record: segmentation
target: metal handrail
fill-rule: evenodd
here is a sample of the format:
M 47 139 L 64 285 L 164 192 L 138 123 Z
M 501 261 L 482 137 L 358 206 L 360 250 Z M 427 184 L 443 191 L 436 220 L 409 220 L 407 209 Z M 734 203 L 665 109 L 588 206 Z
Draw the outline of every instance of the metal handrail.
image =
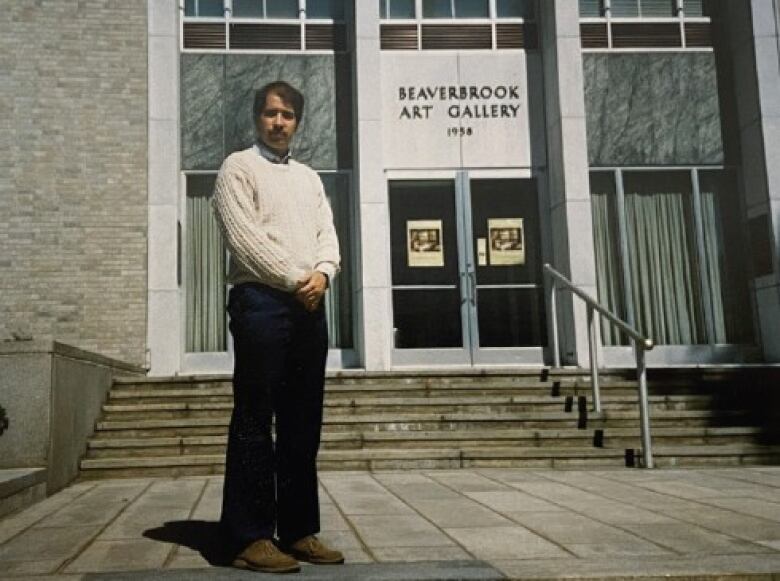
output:
M 554 367 L 560 368 L 560 355 L 557 322 L 557 287 L 558 283 L 585 302 L 587 309 L 589 356 L 594 411 L 601 412 L 601 404 L 598 371 L 598 354 L 597 323 L 600 316 L 604 317 L 633 340 L 639 386 L 640 427 L 642 444 L 643 462 L 645 468 L 654 468 L 650 430 L 645 353 L 654 347 L 653 341 L 643 336 L 634 328 L 619 318 L 596 300 L 573 283 L 549 264 L 544 264 L 544 270 L 551 278 L 551 320 L 553 335 L 553 347 Z

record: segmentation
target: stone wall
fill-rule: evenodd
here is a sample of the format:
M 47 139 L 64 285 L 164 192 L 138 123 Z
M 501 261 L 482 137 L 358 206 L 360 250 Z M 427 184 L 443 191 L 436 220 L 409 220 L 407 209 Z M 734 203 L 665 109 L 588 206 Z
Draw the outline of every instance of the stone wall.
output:
M 118 375 L 141 375 L 144 369 L 53 341 L 19 341 L 10 343 L 0 343 L 0 404 L 6 409 L 9 424 L 6 432 L 0 438 L 0 469 L 46 467 L 47 492 L 51 494 L 63 488 L 79 475 L 79 460 L 85 455 L 88 438 L 92 436 L 114 378 Z
M 0 12 L 0 234 L 0 340 L 19 335 L 58 340 L 130 362 L 143 363 L 146 333 L 147 171 L 147 7 L 144 1 L 103 0 L 7 1 Z

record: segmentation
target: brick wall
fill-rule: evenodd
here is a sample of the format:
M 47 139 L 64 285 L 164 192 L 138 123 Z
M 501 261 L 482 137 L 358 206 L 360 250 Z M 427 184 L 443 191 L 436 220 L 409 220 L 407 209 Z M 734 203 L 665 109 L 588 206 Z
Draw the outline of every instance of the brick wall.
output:
M 143 363 L 146 337 L 147 169 L 147 8 L 144 0 L 22 0 L 4 3 L 0 15 L 0 341 L 16 334 L 53 339 L 135 363 Z

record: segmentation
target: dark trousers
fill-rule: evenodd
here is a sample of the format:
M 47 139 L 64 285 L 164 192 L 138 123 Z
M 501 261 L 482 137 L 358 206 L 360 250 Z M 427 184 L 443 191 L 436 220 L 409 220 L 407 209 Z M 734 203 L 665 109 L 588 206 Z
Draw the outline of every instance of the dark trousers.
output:
M 272 539 L 275 528 L 282 543 L 290 543 L 320 530 L 316 458 L 319 446 L 322 418 L 324 375 L 328 344 L 324 307 L 309 313 L 291 294 L 258 284 L 241 284 L 232 289 L 229 296 L 230 329 L 234 342 L 235 365 L 233 382 L 234 406 L 229 429 L 221 522 L 237 543 L 244 546 L 258 539 Z M 272 438 L 272 421 L 275 426 L 275 442 Z

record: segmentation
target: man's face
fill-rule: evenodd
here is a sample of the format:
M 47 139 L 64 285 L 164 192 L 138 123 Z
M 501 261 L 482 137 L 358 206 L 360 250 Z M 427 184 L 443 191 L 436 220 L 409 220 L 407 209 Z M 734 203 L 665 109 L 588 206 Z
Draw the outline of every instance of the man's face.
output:
M 275 93 L 271 92 L 266 95 L 266 103 L 256 122 L 259 136 L 268 147 L 280 153 L 286 152 L 297 128 L 297 120 L 294 110 L 290 104 L 285 102 Z

